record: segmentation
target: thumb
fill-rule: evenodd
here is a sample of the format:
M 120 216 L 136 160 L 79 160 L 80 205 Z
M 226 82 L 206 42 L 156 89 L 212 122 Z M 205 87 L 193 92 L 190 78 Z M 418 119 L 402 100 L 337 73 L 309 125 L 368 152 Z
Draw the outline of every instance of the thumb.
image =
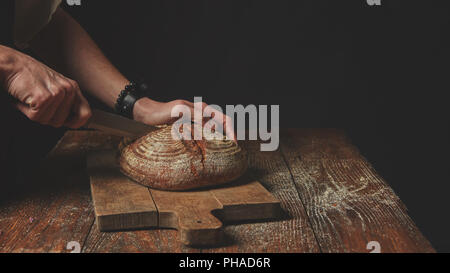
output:
M 71 110 L 71 114 L 69 118 L 64 125 L 67 127 L 74 129 L 77 129 L 85 125 L 88 121 L 92 115 L 92 112 L 88 102 L 87 101 L 81 94 L 82 93 L 78 93 L 78 94 L 73 105 Z

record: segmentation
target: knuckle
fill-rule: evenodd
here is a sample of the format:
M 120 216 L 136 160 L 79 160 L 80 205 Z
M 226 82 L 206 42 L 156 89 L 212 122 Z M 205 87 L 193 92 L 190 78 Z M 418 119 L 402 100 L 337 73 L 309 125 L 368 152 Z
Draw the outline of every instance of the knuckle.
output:
M 68 80 L 66 80 L 62 82 L 61 85 L 62 89 L 66 90 L 67 91 L 71 90 L 72 88 L 73 90 L 73 86 L 72 83 Z
M 70 83 L 73 88 L 78 89 L 80 88 L 78 82 L 74 81 L 75 80 L 70 80 Z
M 71 97 L 74 96 L 75 92 L 73 88 L 71 87 L 65 90 L 67 96 Z
M 89 120 L 92 116 L 92 112 L 91 109 L 87 109 L 86 112 L 85 110 L 82 116 L 82 119 L 85 121 Z
M 70 82 L 66 81 L 64 82 L 63 82 L 60 88 L 61 89 L 65 91 L 71 91 L 69 90 L 73 89 L 73 87 Z
M 62 86 L 66 88 L 70 87 L 71 85 L 70 80 L 67 78 L 64 77 L 59 81 Z
M 68 79 L 67 78 L 65 82 L 64 80 L 64 86 L 65 86 L 67 90 L 72 90 L 70 91 L 77 89 L 78 87 L 78 85 L 74 80 Z
M 51 96 L 49 92 L 38 92 L 35 97 L 37 105 L 37 107 L 39 107 L 43 104 L 47 102 L 51 99 Z
M 54 88 L 53 93 L 52 92 L 51 96 L 56 97 L 58 97 L 64 95 L 65 91 L 65 87 L 61 86 L 57 86 L 59 87 Z
M 80 126 L 84 125 L 92 116 L 92 110 L 89 108 L 91 107 L 86 106 L 81 108 L 78 113 L 77 123 L 81 125 Z
M 61 87 L 57 87 L 55 88 L 54 88 L 50 94 L 50 97 L 57 97 L 59 96 L 64 92 L 62 88 Z

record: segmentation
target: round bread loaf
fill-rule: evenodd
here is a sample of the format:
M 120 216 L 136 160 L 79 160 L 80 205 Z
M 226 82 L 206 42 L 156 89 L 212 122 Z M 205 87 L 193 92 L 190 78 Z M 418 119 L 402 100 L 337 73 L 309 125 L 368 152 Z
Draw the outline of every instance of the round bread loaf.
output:
M 121 172 L 135 181 L 143 185 L 153 188 L 165 190 L 184 190 L 217 185 L 232 181 L 244 174 L 247 168 L 247 157 L 246 152 L 242 149 L 233 141 L 221 140 L 177 140 L 173 139 L 171 134 L 172 126 L 166 126 L 143 137 L 128 145 L 122 144 L 122 147 L 119 160 Z

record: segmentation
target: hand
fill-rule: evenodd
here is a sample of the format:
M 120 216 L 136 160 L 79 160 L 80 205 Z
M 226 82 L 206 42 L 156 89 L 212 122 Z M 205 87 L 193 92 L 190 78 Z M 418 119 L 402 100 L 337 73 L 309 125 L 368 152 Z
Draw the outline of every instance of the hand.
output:
M 165 103 L 155 101 L 148 98 L 142 98 L 136 102 L 133 112 L 134 118 L 137 121 L 150 125 L 161 125 L 173 123 L 179 119 L 179 117 L 171 117 L 172 109 L 178 105 L 188 106 L 191 110 L 191 119 L 194 120 L 194 113 L 196 108 L 202 111 L 201 115 L 203 118 L 203 112 L 208 112 L 212 109 L 206 103 L 202 103 L 195 108 L 195 104 L 191 102 L 183 100 L 176 100 L 171 102 Z M 217 123 L 222 124 L 228 138 L 236 141 L 236 137 L 231 119 L 231 118 L 223 114 L 215 115 L 211 118 Z M 202 121 L 205 123 L 206 119 Z
M 1 53 L 6 53 L 9 58 L 7 73 L 3 73 L 3 85 L 10 95 L 17 99 L 15 106 L 31 120 L 46 125 L 57 127 L 66 126 L 70 128 L 78 128 L 82 126 L 87 122 L 91 115 L 91 110 L 87 101 L 83 96 L 76 82 L 67 78 L 43 64 L 28 56 L 12 49 L 6 49 L 2 46 Z

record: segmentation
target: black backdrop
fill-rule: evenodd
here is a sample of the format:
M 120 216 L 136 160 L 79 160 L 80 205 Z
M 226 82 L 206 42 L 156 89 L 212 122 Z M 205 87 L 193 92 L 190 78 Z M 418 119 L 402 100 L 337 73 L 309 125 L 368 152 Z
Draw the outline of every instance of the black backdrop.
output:
M 450 252 L 450 222 L 448 218 L 449 168 L 449 116 L 447 94 L 450 90 L 450 11 L 448 1 L 414 0 L 382 0 L 382 7 L 367 6 L 366 0 L 282 0 L 170 1 L 166 0 L 152 1 L 133 0 L 103 1 L 82 0 L 81 7 L 65 7 L 91 34 L 115 65 L 130 78 L 143 77 L 153 85 L 153 99 L 166 100 L 181 98 L 192 100 L 194 96 L 203 96 L 206 102 L 218 104 L 279 104 L 281 109 L 281 123 L 283 127 L 334 127 L 345 128 L 355 143 L 388 181 L 406 204 L 413 218 L 426 236 L 438 250 Z

